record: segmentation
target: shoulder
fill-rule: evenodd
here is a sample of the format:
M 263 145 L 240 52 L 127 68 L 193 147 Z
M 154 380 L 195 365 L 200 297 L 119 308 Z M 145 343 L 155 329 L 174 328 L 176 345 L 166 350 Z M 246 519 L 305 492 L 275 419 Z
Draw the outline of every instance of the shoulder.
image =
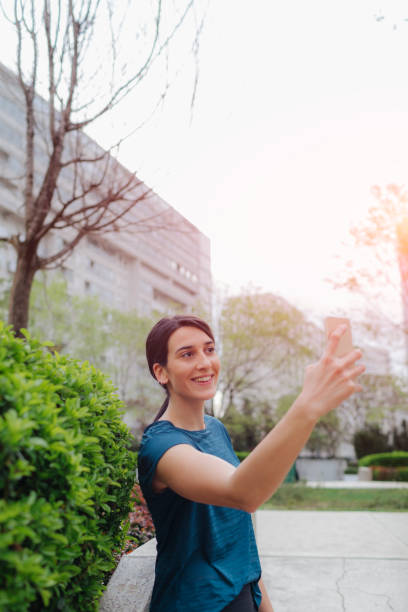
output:
M 158 451 L 164 447 L 168 447 L 177 444 L 189 442 L 188 436 L 181 430 L 175 427 L 168 421 L 162 420 L 164 421 L 157 421 L 148 426 L 145 430 L 142 437 L 139 453 L 141 455 L 153 452 L 156 450 Z
M 192 441 L 186 432 L 174 426 L 168 421 L 163 420 L 155 422 L 148 426 L 145 430 L 142 438 L 138 455 L 138 465 L 140 470 L 143 471 L 155 466 L 165 452 L 174 446 L 184 444 L 193 445 Z
M 207 427 L 208 427 L 217 429 L 224 428 L 224 426 L 220 420 L 213 416 L 206 414 L 204 416 L 204 421 L 207 429 Z
M 191 440 L 180 430 L 172 426 L 171 422 L 165 421 L 157 421 L 146 428 L 142 438 L 140 448 L 138 454 L 138 474 L 140 483 L 145 494 L 149 492 L 157 465 L 162 456 L 172 447 L 181 444 L 191 444 Z
M 215 431 L 222 432 L 228 435 L 228 434 L 227 430 L 225 426 L 220 420 L 215 417 L 209 415 L 205 415 L 205 420 L 206 428 Z
M 205 415 L 205 420 L 206 428 L 210 433 L 213 437 L 217 437 L 220 441 L 222 440 L 227 443 L 228 446 L 231 446 L 231 439 L 227 430 L 224 424 L 218 419 L 209 415 Z

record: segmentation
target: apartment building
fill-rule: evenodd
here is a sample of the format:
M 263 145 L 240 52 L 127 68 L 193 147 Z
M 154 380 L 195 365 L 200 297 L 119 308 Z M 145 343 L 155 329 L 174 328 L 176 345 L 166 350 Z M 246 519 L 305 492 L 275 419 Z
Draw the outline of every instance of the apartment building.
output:
M 72 293 L 97 295 L 108 305 L 125 311 L 135 308 L 142 314 L 148 314 L 153 310 L 172 313 L 175 309 L 189 312 L 195 304 L 210 312 L 211 306 L 210 241 L 203 233 L 143 183 L 139 183 L 135 188 L 134 199 L 138 199 L 141 193 L 147 193 L 126 216 L 127 231 L 93 234 L 81 240 L 69 258 L 63 262 L 61 269 Z M 25 155 L 25 122 L 24 101 L 15 75 L 0 63 L 0 236 L 24 232 L 22 202 Z M 46 236 L 42 242 L 40 255 L 49 255 L 57 251 L 73 230 L 69 228 Z M 35 159 L 36 169 L 34 183 L 39 186 L 47 161 L 47 143 L 45 138 L 37 138 Z M 3 246 L 0 251 L 0 277 L 10 277 L 15 267 L 15 255 L 11 247 Z M 66 167 L 61 174 L 60 189 L 68 193 L 73 180 L 72 168 Z M 89 151 L 103 152 L 95 142 L 81 132 L 82 146 Z M 48 111 L 46 102 L 37 96 L 35 104 L 45 123 Z M 116 174 L 131 174 L 111 157 Z

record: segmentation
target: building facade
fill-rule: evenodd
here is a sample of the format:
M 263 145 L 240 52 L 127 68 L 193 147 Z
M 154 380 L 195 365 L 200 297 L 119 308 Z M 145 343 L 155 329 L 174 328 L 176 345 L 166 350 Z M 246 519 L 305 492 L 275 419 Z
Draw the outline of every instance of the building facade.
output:
M 107 305 L 124 311 L 136 309 L 142 314 L 149 314 L 156 309 L 161 312 L 190 311 L 195 305 L 211 313 L 210 240 L 185 218 L 156 194 L 140 182 L 135 187 L 134 199 L 138 199 L 141 190 L 147 193 L 125 217 L 128 229 L 118 232 L 96 233 L 84 237 L 61 267 L 71 293 L 79 295 L 89 294 L 98 296 Z M 23 97 L 15 75 L 0 64 L 0 237 L 24 232 L 23 199 L 25 156 L 25 110 Z M 59 250 L 73 232 L 69 228 L 47 234 L 40 244 L 40 255 L 48 256 Z M 36 140 L 34 185 L 39 188 L 48 161 L 46 136 Z M 10 278 L 15 268 L 15 252 L 4 242 L 0 252 L 0 277 Z M 61 174 L 59 188 L 68 194 L 73 181 L 72 168 L 67 167 Z M 88 150 L 102 151 L 94 141 L 81 132 L 82 145 Z M 46 101 L 38 97 L 35 102 L 39 116 L 46 119 L 48 109 Z M 114 160 L 114 168 L 125 176 L 129 172 Z

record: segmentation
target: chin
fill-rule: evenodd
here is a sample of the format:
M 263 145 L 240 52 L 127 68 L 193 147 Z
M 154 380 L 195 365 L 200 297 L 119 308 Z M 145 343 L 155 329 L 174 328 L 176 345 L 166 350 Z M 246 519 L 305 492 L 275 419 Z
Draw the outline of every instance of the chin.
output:
M 196 400 L 197 399 L 204 400 L 204 401 L 212 399 L 215 395 L 216 391 L 214 390 L 207 390 L 209 391 L 204 391 L 194 396 Z

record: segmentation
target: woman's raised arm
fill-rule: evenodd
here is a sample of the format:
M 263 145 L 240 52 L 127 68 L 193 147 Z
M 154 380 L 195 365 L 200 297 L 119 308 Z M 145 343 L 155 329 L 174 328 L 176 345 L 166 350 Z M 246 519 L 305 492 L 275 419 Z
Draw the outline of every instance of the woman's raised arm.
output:
M 363 356 L 359 350 L 354 350 L 344 357 L 336 359 L 335 352 L 341 336 L 345 331 L 345 327 L 341 326 L 332 333 L 322 358 L 316 363 L 307 368 L 302 392 L 287 413 L 237 468 L 217 457 L 203 453 L 187 445 L 174 446 L 165 453 L 158 463 L 153 487 L 158 491 L 165 487 L 169 487 L 187 499 L 203 503 L 232 507 L 253 512 L 273 494 L 279 486 L 306 442 L 319 418 L 332 410 L 354 393 L 363 390 L 355 379 L 366 370 L 364 366 L 354 363 Z

